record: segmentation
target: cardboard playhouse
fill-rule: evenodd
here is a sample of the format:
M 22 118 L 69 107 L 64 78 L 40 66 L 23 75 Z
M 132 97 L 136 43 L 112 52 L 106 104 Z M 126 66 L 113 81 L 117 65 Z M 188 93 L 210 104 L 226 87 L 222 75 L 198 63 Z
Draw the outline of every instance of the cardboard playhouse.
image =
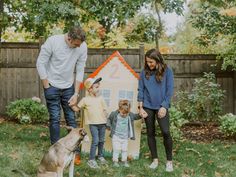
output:
M 102 79 L 100 87 L 101 93 L 105 100 L 107 104 L 109 113 L 113 111 L 118 109 L 118 103 L 120 99 L 128 99 L 131 103 L 131 111 L 135 113 L 139 112 L 138 111 L 137 106 L 137 97 L 138 79 L 139 77 L 137 73 L 133 70 L 119 53 L 120 52 L 116 51 L 102 64 L 90 75 L 87 77 L 95 78 L 102 77 Z M 140 151 L 141 127 L 141 120 L 134 121 L 135 135 L 136 136 L 135 140 L 129 140 L 128 153 L 128 157 L 134 159 L 138 159 Z M 112 156 L 112 145 L 110 136 L 110 132 L 106 129 L 106 133 L 104 149 L 104 156 Z M 83 120 L 83 126 L 86 130 L 90 138 L 90 142 L 82 145 L 82 152 L 89 153 L 90 149 L 91 140 L 91 136 L 88 125 L 85 125 Z

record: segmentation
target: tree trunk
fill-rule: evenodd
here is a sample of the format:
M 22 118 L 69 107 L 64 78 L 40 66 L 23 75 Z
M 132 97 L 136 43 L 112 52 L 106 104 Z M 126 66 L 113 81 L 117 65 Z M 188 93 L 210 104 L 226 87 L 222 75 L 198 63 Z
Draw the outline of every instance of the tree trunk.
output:
M 162 30 L 163 30 L 161 18 L 160 13 L 158 6 L 158 1 L 155 1 L 155 5 L 154 3 L 155 6 L 155 10 L 158 17 L 158 25 L 159 25 L 156 29 L 156 34 L 155 39 L 156 47 L 159 51 L 159 40 L 161 36 Z
M 0 21 L 1 19 L 0 32 L 0 46 L 1 44 L 2 38 L 1 40 L 3 25 L 2 27 L 3 21 L 3 2 L 4 4 L 3 0 L 0 0 L 0 19 L 1 17 Z

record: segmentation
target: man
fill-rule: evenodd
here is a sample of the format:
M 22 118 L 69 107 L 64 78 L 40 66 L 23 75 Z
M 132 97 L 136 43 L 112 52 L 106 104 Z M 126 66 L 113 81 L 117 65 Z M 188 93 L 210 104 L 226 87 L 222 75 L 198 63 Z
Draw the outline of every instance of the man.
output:
M 83 79 L 84 73 L 84 69 L 87 58 L 87 45 L 85 42 L 85 33 L 81 27 L 76 26 L 71 28 L 68 33 L 60 35 L 56 35 L 49 37 L 46 41 L 42 46 L 37 60 L 37 69 L 41 80 L 43 85 L 46 102 L 50 117 L 49 123 L 50 136 L 51 144 L 53 144 L 59 140 L 60 136 L 60 118 L 61 108 L 62 106 L 67 126 L 77 127 L 75 119 L 75 114 L 70 106 L 76 104 L 78 98 L 80 85 Z M 76 75 L 74 80 L 74 70 L 76 71 Z

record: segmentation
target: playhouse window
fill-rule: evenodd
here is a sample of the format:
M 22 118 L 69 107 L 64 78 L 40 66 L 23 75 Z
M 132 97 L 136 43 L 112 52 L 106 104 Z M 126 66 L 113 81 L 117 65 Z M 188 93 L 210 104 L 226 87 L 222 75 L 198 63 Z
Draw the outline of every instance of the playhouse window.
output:
M 125 99 L 129 100 L 131 102 L 131 106 L 133 102 L 133 98 L 134 92 L 132 91 L 124 90 L 120 90 L 119 92 L 119 96 L 118 100 Z
M 102 95 L 108 107 L 110 106 L 110 99 L 111 91 L 107 89 L 102 89 L 104 90 L 101 90 Z

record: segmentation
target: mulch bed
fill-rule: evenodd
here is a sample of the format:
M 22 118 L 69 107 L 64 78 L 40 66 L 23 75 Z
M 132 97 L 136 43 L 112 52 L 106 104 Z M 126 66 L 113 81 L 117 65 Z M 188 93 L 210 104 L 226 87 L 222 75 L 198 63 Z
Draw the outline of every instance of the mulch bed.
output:
M 192 141 L 199 142 L 209 143 L 213 141 L 213 140 L 228 141 L 236 141 L 236 137 L 226 137 L 219 129 L 219 127 L 217 123 L 213 122 L 201 123 L 203 122 L 195 122 L 193 123 L 189 123 L 184 125 L 181 129 L 182 132 L 185 138 Z

